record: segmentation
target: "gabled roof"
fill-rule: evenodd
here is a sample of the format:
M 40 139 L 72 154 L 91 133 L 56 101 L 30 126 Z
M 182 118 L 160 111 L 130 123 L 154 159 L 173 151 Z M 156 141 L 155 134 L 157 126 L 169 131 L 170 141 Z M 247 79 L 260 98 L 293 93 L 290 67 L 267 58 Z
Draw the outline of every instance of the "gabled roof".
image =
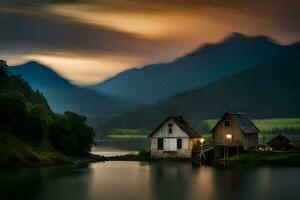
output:
M 248 118 L 247 117 L 244 113 L 239 113 L 241 112 L 235 113 L 228 112 L 223 115 L 223 116 L 219 121 L 214 127 L 211 131 L 212 133 L 219 124 L 222 121 L 227 117 L 228 117 L 234 121 L 239 127 L 243 133 L 248 134 L 255 133 L 259 132 L 259 130 L 253 122 Z
M 151 133 L 148 137 L 152 137 L 152 135 L 158 131 L 167 121 L 171 119 L 174 123 L 178 125 L 180 129 L 186 133 L 189 137 L 200 137 L 200 134 L 199 134 L 184 120 L 182 116 L 169 116 Z
M 270 140 L 271 141 L 269 141 L 265 144 L 270 144 L 274 141 L 276 140 L 280 140 L 286 142 L 286 143 L 290 143 L 292 141 L 290 139 L 280 134 L 278 135 Z

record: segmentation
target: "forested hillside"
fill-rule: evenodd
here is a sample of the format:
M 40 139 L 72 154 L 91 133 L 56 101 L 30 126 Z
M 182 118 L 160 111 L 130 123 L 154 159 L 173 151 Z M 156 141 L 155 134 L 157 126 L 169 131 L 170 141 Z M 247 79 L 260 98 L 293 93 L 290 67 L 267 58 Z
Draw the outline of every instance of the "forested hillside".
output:
M 55 164 L 61 162 L 67 162 L 69 156 L 83 156 L 89 153 L 93 144 L 94 137 L 94 133 L 93 129 L 85 124 L 86 118 L 75 113 L 70 112 L 66 112 L 62 115 L 56 114 L 52 111 L 43 95 L 38 91 L 34 91 L 29 84 L 20 77 L 7 72 L 7 66 L 5 61 L 1 60 L 0 63 L 0 166 L 13 166 Z
M 98 127 L 103 131 L 113 128 L 123 128 L 146 129 L 151 130 L 164 119 L 167 115 L 184 115 L 195 127 L 199 127 L 200 120 L 219 117 L 225 110 L 230 111 L 238 111 L 245 112 L 252 118 L 296 117 L 300 117 L 300 106 L 299 102 L 300 94 L 300 57 L 293 57 L 293 58 L 282 60 L 276 62 L 266 63 L 225 78 L 204 87 L 185 93 L 176 96 L 171 99 L 155 105 L 142 108 L 132 112 L 125 113 L 102 123 Z

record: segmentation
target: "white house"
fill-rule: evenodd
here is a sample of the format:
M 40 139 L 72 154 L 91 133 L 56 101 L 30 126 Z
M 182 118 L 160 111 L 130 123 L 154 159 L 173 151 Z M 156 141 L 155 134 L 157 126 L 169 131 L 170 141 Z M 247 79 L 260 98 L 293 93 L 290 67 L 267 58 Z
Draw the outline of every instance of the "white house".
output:
M 192 154 L 193 147 L 198 144 L 200 144 L 200 140 L 201 136 L 194 130 L 189 126 L 182 116 L 169 116 L 166 120 L 161 123 L 149 136 L 151 139 L 151 158 L 191 158 Z

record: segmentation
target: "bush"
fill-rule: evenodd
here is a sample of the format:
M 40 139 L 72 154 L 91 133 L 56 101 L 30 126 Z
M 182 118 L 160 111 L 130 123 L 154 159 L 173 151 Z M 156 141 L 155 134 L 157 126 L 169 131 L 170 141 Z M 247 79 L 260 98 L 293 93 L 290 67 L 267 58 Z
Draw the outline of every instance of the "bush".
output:
M 150 159 L 150 151 L 144 150 L 146 149 L 141 149 L 138 154 L 138 160 L 141 161 L 149 161 Z

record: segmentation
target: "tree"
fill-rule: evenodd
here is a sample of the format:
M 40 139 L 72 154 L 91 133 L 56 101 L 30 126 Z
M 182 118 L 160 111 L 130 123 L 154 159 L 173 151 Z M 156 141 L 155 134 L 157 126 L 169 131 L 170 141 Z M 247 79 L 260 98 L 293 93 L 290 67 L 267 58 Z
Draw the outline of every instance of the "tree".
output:
M 72 130 L 70 126 L 65 120 L 63 117 L 58 117 L 58 119 L 57 119 L 50 124 L 49 129 L 50 133 L 49 134 L 49 139 L 51 143 L 55 148 L 64 153 L 69 154 L 71 155 L 76 154 L 76 146 L 75 142 L 77 142 L 73 140 L 72 134 Z
M 8 67 L 7 64 L 7 62 L 3 60 L 0 60 L 0 83 L 2 84 L 4 80 L 2 79 L 7 79 L 8 77 L 6 70 L 6 67 Z
M 25 125 L 28 119 L 28 112 L 26 106 L 26 104 L 21 100 L 13 98 L 8 96 L 0 95 L 0 127 L 6 131 L 7 132 L 12 134 L 19 135 L 23 134 L 24 132 Z
M 3 60 L 0 60 L 0 68 L 4 70 L 5 70 L 6 67 L 8 67 L 7 64 L 7 62 Z
M 51 123 L 50 128 L 50 132 L 49 137 L 51 142 L 56 148 L 65 153 L 73 155 L 85 155 L 89 153 L 94 143 L 94 134 L 95 136 L 94 130 L 90 127 L 86 125 L 86 117 L 77 114 L 72 112 L 65 112 L 63 116 L 57 116 L 57 119 Z
M 49 116 L 48 115 L 48 111 L 45 105 L 39 104 L 38 105 L 34 105 L 30 112 L 29 113 L 29 118 L 27 123 L 26 132 L 29 135 L 33 142 L 40 143 L 46 134 L 47 130 L 48 120 Z

